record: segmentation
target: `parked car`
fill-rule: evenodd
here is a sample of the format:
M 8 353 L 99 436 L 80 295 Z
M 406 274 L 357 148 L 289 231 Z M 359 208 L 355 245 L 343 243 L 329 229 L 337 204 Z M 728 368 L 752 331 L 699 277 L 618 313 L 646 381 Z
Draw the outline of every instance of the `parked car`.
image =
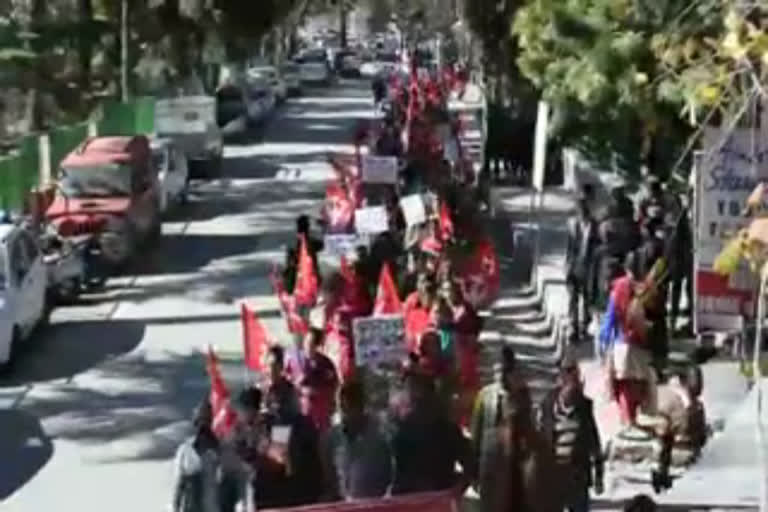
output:
M 224 136 L 246 133 L 250 129 L 256 127 L 265 116 L 262 102 L 253 100 L 244 87 L 233 85 L 225 85 L 217 90 L 216 96 L 217 106 L 217 122 Z
M 249 79 L 267 83 L 270 87 L 277 103 L 281 103 L 288 97 L 288 90 L 287 85 L 277 68 L 270 66 L 258 66 L 248 70 Z
M 23 342 L 29 338 L 36 328 L 47 320 L 49 310 L 47 300 L 47 271 L 40 248 L 33 233 L 22 224 L 13 223 L 4 214 L 0 226 L 0 369 L 5 370 L 9 369 Z
M 362 62 L 359 56 L 354 51 L 348 50 L 342 50 L 336 54 L 335 60 L 336 64 L 335 67 L 341 77 L 361 77 L 361 70 Z
M 325 85 L 330 85 L 331 81 L 331 77 L 326 49 L 314 49 L 306 52 L 300 56 L 297 60 L 300 66 L 301 81 L 305 83 L 319 83 Z
M 152 242 L 161 236 L 160 187 L 156 170 L 152 164 L 149 140 L 143 135 L 112 137 L 90 137 L 63 159 L 58 172 L 58 188 L 52 203 L 46 211 L 46 218 L 63 238 L 74 238 L 87 237 L 99 252 L 98 260 L 104 267 L 103 273 L 109 273 L 130 260 L 144 244 Z
M 300 66 L 293 62 L 287 62 L 281 66 L 280 70 L 284 81 L 285 82 L 288 96 L 296 96 L 302 94 L 301 75 Z
M 259 75 L 253 75 L 248 77 L 247 82 L 247 88 L 249 97 L 251 102 L 255 102 L 259 104 L 261 112 L 261 117 L 257 120 L 257 124 L 264 122 L 273 112 L 278 102 L 278 99 L 274 91 L 273 85 L 268 77 Z
M 152 162 L 157 173 L 160 186 L 160 212 L 165 215 L 174 204 L 182 204 L 187 201 L 188 185 L 188 166 L 186 157 L 175 144 L 173 140 L 168 138 L 153 138 L 151 142 Z
M 216 98 L 212 96 L 186 96 L 157 100 L 155 106 L 155 130 L 159 137 L 172 139 L 177 148 L 185 154 L 188 164 L 189 179 L 217 178 L 221 175 L 223 147 L 222 133 L 217 123 L 217 113 Z

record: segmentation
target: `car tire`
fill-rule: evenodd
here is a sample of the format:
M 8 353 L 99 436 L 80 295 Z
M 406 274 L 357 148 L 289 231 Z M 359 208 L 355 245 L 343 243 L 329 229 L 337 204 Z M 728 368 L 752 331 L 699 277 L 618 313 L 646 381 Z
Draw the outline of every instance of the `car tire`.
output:
M 20 349 L 21 339 L 20 329 L 15 325 L 13 328 L 11 340 L 9 349 L 8 358 L 4 363 L 0 363 L 0 374 L 6 375 L 10 373 L 12 370 L 16 361 L 18 353 Z
M 223 164 L 223 158 L 221 153 L 218 153 L 211 158 L 207 163 L 207 177 L 210 179 L 216 179 L 221 178 L 222 174 Z

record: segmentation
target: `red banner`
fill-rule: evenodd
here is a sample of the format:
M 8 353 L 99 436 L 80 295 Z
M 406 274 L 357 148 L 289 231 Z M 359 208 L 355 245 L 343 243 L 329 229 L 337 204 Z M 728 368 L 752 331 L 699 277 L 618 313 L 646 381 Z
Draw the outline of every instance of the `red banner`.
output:
M 422 493 L 388 498 L 364 500 L 348 502 L 337 502 L 290 508 L 278 509 L 282 512 L 458 512 L 457 504 L 452 493 L 448 492 L 440 492 L 438 493 Z
M 458 279 L 461 283 L 466 300 L 477 309 L 488 307 L 497 297 L 500 285 L 500 272 L 498 258 L 494 247 L 490 239 L 484 238 L 477 244 L 472 254 L 457 265 Z

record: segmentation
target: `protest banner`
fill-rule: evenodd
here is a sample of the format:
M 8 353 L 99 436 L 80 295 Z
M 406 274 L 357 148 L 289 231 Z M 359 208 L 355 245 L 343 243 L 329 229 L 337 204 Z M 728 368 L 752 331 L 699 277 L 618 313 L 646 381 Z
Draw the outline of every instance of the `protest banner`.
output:
M 360 366 L 366 366 L 373 371 L 388 371 L 398 368 L 406 355 L 404 341 L 404 320 L 402 315 L 384 315 L 377 317 L 371 317 L 357 318 L 353 320 L 353 331 L 354 335 L 356 364 Z
M 458 512 L 458 505 L 452 493 L 447 491 L 440 492 L 418 493 L 386 498 L 363 499 L 350 501 L 342 501 L 279 509 L 282 512 Z M 279 510 L 277 509 L 264 509 L 268 510 Z
M 368 207 L 355 210 L 355 227 L 358 234 L 377 234 L 388 231 L 389 227 L 388 216 L 385 207 L 380 206 Z
M 409 226 L 421 224 L 426 221 L 426 210 L 423 199 L 420 194 L 414 194 L 412 195 L 406 196 L 401 199 L 400 204 L 406 223 Z
M 697 334 L 713 331 L 727 332 L 741 329 L 743 315 L 751 316 L 752 310 L 752 296 L 756 279 L 745 262 L 732 276 L 723 276 L 714 271 L 713 267 L 715 259 L 727 241 L 749 221 L 741 215 L 746 200 L 759 181 L 768 179 L 768 152 L 763 138 L 758 137 L 754 163 L 752 148 L 753 139 L 751 131 L 746 129 L 734 130 L 727 139 L 723 140 L 723 130 L 715 128 L 706 128 L 703 135 L 703 150 L 695 160 L 694 172 L 695 176 L 694 255 L 695 294 L 694 307 L 694 329 Z
M 386 157 L 367 155 L 362 158 L 362 179 L 364 183 L 379 184 L 396 184 L 398 176 L 398 162 L 396 157 Z
M 343 256 L 348 256 L 361 246 L 366 247 L 370 244 L 370 238 L 364 234 L 332 234 L 324 236 L 324 251 L 331 255 L 339 258 Z

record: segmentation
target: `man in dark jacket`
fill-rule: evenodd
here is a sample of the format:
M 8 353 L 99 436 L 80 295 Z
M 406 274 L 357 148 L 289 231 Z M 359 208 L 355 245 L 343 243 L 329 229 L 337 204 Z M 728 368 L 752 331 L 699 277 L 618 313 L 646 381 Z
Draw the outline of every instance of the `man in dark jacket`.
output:
M 539 427 L 553 449 L 557 479 L 560 483 L 561 501 L 568 512 L 585 512 L 589 510 L 589 487 L 592 486 L 597 494 L 603 493 L 603 466 L 601 444 L 594 416 L 592 401 L 582 393 L 578 364 L 574 358 L 566 357 L 561 365 L 557 388 L 545 399 L 539 411 Z
M 568 235 L 566 251 L 566 279 L 569 295 L 569 312 L 571 324 L 571 341 L 576 342 L 586 337 L 586 329 L 590 316 L 589 310 L 592 296 L 590 283 L 593 275 L 595 254 L 598 243 L 597 225 L 591 214 L 587 198 L 583 197 L 579 200 L 577 215 L 568 220 Z
M 395 463 L 395 474 L 391 494 L 402 494 L 455 489 L 458 495 L 462 494 L 474 475 L 469 440 L 465 438 L 460 428 L 440 405 L 436 392 L 434 379 L 415 368 L 408 377 L 408 410 L 403 416 L 397 419 L 392 444 Z M 455 470 L 457 461 L 462 469 L 462 474 L 457 474 Z

